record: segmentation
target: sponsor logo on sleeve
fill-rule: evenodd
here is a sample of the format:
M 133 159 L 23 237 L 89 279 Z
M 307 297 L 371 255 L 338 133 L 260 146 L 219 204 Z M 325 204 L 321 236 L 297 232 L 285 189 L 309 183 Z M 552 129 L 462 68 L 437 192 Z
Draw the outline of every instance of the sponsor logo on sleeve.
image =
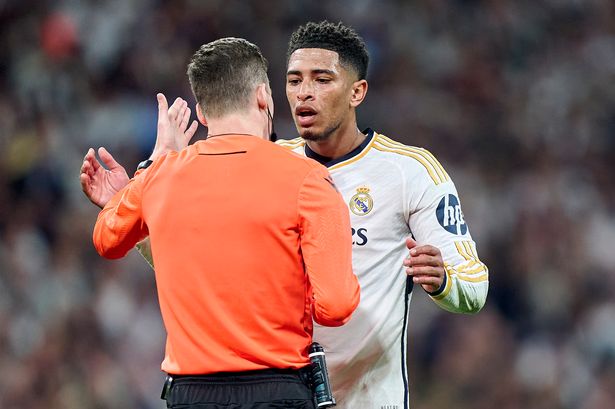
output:
M 439 223 L 445 230 L 453 234 L 460 235 L 465 235 L 468 229 L 464 219 L 459 200 L 454 194 L 448 194 L 441 199 L 436 210 L 436 216 Z

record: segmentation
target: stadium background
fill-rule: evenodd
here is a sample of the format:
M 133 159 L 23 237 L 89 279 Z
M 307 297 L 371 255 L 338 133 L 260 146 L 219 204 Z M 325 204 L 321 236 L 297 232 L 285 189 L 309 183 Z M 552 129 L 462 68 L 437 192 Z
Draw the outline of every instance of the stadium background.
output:
M 285 49 L 290 32 L 301 22 L 326 18 L 354 26 L 366 40 L 371 56 L 369 97 L 359 110 L 360 127 L 371 127 L 403 142 L 430 148 L 456 180 L 465 213 L 482 258 L 491 270 L 491 288 L 486 308 L 476 316 L 457 316 L 440 311 L 421 291 L 415 291 L 410 320 L 411 401 L 414 408 L 501 409 L 603 409 L 615 407 L 615 178 L 615 3 L 609 0 L 559 0 L 303 1 L 242 1 L 66 0 L 62 1 L 2 0 L 0 12 L 0 408 L 161 408 L 159 364 L 164 340 L 151 270 L 137 254 L 113 263 L 99 258 L 91 245 L 91 230 L 98 211 L 82 196 L 77 175 L 87 147 L 104 145 L 131 169 L 150 152 L 155 136 L 157 90 L 193 101 L 185 74 L 186 63 L 197 46 L 222 36 L 240 36 L 259 44 L 269 60 L 278 134 L 288 138 L 295 134 L 284 94 Z

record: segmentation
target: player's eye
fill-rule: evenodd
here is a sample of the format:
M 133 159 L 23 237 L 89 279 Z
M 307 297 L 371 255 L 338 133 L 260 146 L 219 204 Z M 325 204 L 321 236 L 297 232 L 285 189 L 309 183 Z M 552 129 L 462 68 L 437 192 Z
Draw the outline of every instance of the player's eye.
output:
M 326 77 L 319 77 L 315 80 L 319 83 L 323 84 L 331 82 L 331 79 Z
M 290 78 L 286 80 L 289 85 L 298 85 L 300 82 L 300 80 L 296 78 Z

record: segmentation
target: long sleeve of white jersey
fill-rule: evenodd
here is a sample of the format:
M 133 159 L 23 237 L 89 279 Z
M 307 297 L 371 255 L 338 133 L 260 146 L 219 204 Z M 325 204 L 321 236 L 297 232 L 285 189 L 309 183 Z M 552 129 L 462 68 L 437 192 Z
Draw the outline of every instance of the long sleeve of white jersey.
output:
M 458 194 L 454 184 L 446 172 L 430 153 L 433 160 L 432 174 L 425 168 L 408 182 L 412 184 L 412 191 L 423 191 L 422 195 L 410 197 L 408 219 L 409 227 L 415 239 L 420 245 L 427 244 L 435 246 L 441 251 L 445 266 L 445 281 L 438 291 L 429 295 L 441 307 L 446 310 L 459 313 L 476 313 L 484 306 L 488 291 L 488 270 L 478 257 L 476 247 L 464 218 Z

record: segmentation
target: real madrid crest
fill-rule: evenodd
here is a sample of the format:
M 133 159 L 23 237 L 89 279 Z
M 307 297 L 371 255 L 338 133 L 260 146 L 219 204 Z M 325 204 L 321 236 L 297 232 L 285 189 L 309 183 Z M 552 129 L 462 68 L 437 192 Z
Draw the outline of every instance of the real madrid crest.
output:
M 355 214 L 359 216 L 363 216 L 369 214 L 373 207 L 373 200 L 369 193 L 370 189 L 365 186 L 363 186 L 356 189 L 356 194 L 350 199 L 349 203 L 349 207 L 351 211 Z

